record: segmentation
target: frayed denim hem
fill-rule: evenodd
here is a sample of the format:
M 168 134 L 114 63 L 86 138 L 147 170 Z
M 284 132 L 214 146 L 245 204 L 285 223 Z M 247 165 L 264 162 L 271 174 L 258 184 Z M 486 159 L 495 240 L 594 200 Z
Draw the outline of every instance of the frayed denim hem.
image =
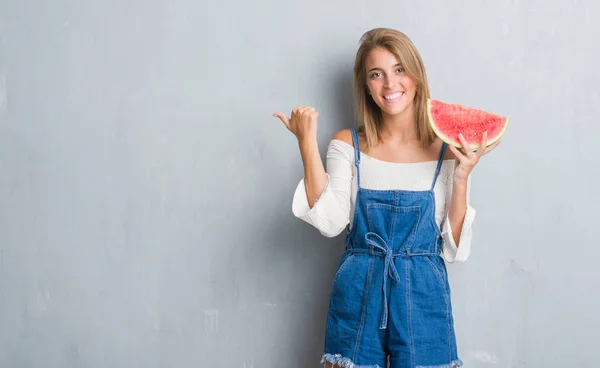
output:
M 434 365 L 423 366 L 421 365 L 417 365 L 416 368 L 458 368 L 463 366 L 463 362 L 460 359 L 452 361 L 450 364 Z
M 378 365 L 356 365 L 348 358 L 343 357 L 339 354 L 324 354 L 321 361 L 321 364 L 324 364 L 328 362 L 332 364 L 337 368 L 383 368 Z

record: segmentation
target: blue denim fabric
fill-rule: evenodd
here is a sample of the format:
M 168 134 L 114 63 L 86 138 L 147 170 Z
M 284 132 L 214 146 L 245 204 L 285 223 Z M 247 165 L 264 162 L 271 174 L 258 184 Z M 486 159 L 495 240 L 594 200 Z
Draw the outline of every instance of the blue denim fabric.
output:
M 343 255 L 334 278 L 327 320 L 325 342 L 325 353 L 321 363 L 329 362 L 347 368 L 387 367 L 388 358 L 391 368 L 452 367 L 462 367 L 462 361 L 458 359 L 451 303 L 450 291 L 445 263 L 441 257 L 442 240 L 440 230 L 435 220 L 435 201 L 433 189 L 440 171 L 447 144 L 443 144 L 439 157 L 436 172 L 432 174 L 432 185 L 430 190 L 418 191 L 394 190 L 371 190 L 360 187 L 360 151 L 357 131 L 353 129 L 352 134 L 355 153 L 358 187 L 353 222 L 346 239 L 346 251 Z

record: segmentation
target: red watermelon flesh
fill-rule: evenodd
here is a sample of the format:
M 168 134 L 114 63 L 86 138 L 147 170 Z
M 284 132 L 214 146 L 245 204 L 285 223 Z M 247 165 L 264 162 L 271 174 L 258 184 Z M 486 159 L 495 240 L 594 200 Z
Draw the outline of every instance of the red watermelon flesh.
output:
M 458 136 L 461 132 L 468 145 L 473 149 L 478 149 L 481 143 L 483 133 L 487 130 L 487 145 L 489 146 L 499 140 L 504 134 L 508 126 L 509 118 L 477 109 L 457 104 L 451 104 L 436 100 L 429 99 L 427 105 L 429 122 L 435 133 L 441 140 L 458 148 L 463 148 Z

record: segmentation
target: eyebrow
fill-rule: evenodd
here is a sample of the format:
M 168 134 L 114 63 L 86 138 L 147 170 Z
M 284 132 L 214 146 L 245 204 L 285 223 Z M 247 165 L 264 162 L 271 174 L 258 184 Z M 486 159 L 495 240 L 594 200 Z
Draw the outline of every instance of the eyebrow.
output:
M 369 73 L 373 71 L 378 70 L 383 71 L 383 69 L 376 67 L 377 68 L 373 68 L 367 71 L 367 73 Z M 393 66 L 395 67 L 402 66 L 400 65 L 402 64 L 398 63 L 395 65 Z

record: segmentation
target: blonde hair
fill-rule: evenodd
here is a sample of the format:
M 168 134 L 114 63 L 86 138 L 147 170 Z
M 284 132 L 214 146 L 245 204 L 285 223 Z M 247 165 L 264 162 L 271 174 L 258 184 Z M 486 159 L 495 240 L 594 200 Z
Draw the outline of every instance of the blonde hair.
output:
M 416 88 L 414 103 L 416 130 L 417 137 L 423 147 L 428 147 L 435 139 L 434 133 L 428 122 L 427 107 L 427 101 L 430 97 L 430 94 L 427 77 L 423 61 L 415 45 L 405 34 L 396 30 L 387 28 L 376 28 L 364 33 L 360 40 L 360 45 L 355 58 L 353 83 L 354 93 L 355 112 L 359 123 L 359 131 L 367 137 L 363 145 L 366 152 L 380 141 L 383 121 L 380 108 L 367 93 L 367 83 L 366 60 L 370 52 L 374 49 L 380 47 L 386 48 L 398 58 L 408 76 L 414 81 Z

